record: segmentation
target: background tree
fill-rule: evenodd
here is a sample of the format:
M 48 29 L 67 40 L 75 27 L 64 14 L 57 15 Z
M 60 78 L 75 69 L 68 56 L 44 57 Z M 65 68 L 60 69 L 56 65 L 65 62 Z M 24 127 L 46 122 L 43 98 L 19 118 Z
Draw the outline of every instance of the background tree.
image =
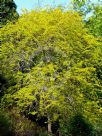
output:
M 101 24 L 102 20 L 102 6 L 100 2 L 98 5 L 94 5 L 93 8 L 93 12 L 91 17 L 89 17 L 87 23 L 86 21 L 86 25 L 92 34 L 97 37 L 102 37 L 102 22 Z
M 78 12 L 79 12 L 80 15 L 85 17 L 90 11 L 91 9 L 92 11 L 92 5 L 90 4 L 92 4 L 90 0 L 72 0 L 73 9 Z
M 102 2 L 100 0 L 96 0 L 98 1 L 95 3 L 90 0 L 81 0 L 83 1 L 78 0 L 74 0 L 72 1 L 73 7 L 73 9 L 78 12 L 79 12 L 79 13 L 83 18 L 86 24 L 86 26 L 93 35 L 98 37 L 102 37 L 102 22 L 101 24 L 102 20 Z
M 15 2 L 12 0 L 0 0 L 0 24 L 1 26 L 5 24 L 9 21 L 10 21 L 14 20 L 18 18 L 18 14 L 16 10 L 17 7 L 16 6 Z

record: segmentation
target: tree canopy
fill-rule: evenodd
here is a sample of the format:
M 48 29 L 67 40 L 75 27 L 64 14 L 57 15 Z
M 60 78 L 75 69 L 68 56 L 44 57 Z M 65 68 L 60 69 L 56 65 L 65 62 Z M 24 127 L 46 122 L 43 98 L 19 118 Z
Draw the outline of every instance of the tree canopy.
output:
M 33 10 L 32 12 L 23 14 L 14 25 L 12 22 L 1 28 L 0 33 L 1 44 L 0 49 L 0 63 L 1 61 L 0 70 L 1 74 L 5 81 L 7 86 L 5 90 L 5 85 L 2 86 L 1 92 L 3 95 L 1 99 L 1 105 L 4 107 L 14 109 L 12 108 L 17 108 L 21 113 L 25 112 L 29 114 L 40 116 L 46 116 L 48 119 L 48 126 L 52 121 L 56 121 L 59 117 L 64 121 L 63 117 L 67 119 L 72 116 L 76 113 L 80 112 L 93 123 L 97 126 L 97 125 L 102 123 L 101 118 L 102 120 L 102 103 L 101 99 L 102 93 L 102 84 L 101 77 L 97 74 L 101 71 L 97 68 L 101 66 L 102 59 L 101 50 L 101 45 L 94 36 L 88 34 L 88 30 L 86 29 L 81 17 L 74 11 L 63 11 L 58 8 L 54 9 L 38 10 Z

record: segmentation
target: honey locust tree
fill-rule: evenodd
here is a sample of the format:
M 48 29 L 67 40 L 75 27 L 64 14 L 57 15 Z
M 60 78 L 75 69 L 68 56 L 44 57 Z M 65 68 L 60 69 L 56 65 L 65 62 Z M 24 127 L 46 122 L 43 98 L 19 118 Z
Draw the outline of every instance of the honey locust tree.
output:
M 2 106 L 7 107 L 13 108 L 17 108 L 21 112 L 25 112 L 25 111 L 29 114 L 40 116 L 46 116 L 48 119 L 48 134 L 52 133 L 51 126 L 52 121 L 56 120 L 60 117 L 64 121 L 69 118 L 75 113 L 80 112 L 85 116 L 93 123 L 97 123 L 100 119 L 102 111 L 101 102 L 99 99 L 98 92 L 102 93 L 100 80 L 98 79 L 95 66 L 101 59 L 100 50 L 99 45 L 94 37 L 88 34 L 85 28 L 81 18 L 76 12 L 70 11 L 64 11 L 57 9 L 35 10 L 29 13 L 23 14 L 15 24 L 11 23 L 5 26 L 1 30 L 1 37 L 0 58 L 1 63 L 0 68 L 1 73 L 8 79 L 11 86 L 7 88 L 3 97 L 1 101 Z

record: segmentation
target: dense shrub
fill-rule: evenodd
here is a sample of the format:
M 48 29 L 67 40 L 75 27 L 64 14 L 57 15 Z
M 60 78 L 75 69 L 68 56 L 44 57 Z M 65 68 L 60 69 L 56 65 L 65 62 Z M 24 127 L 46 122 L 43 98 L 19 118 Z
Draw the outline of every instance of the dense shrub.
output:
M 73 135 L 71 136 L 95 136 L 95 132 L 93 126 L 92 127 L 91 123 L 90 123 L 80 114 L 75 115 L 72 119 L 71 119 L 69 132 Z
M 14 130 L 13 121 L 10 116 L 9 114 L 4 111 L 0 109 L 0 136 L 13 136 L 14 134 Z

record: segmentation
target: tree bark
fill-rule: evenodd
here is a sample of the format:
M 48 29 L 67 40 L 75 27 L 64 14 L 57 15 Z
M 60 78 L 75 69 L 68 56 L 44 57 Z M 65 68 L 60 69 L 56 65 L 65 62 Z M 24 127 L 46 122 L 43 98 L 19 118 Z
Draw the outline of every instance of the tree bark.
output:
M 51 125 L 51 120 L 49 115 L 48 118 L 48 136 L 52 136 L 52 132 Z

